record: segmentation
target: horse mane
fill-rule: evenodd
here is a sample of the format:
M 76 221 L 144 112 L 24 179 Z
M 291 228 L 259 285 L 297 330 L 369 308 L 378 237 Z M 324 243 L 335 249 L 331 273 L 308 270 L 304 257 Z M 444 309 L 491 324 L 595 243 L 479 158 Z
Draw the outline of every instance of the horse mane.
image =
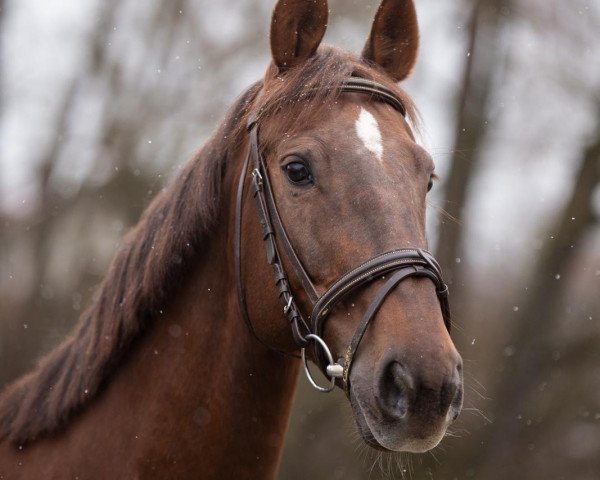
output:
M 333 47 L 322 46 L 317 53 L 302 65 L 285 73 L 285 81 L 255 83 L 235 102 L 217 131 L 181 172 L 172 184 L 157 196 L 143 214 L 139 222 L 127 236 L 115 257 L 92 304 L 83 313 L 74 331 L 64 342 L 42 359 L 34 370 L 7 387 L 0 395 L 0 441 L 7 439 L 14 445 L 23 445 L 62 428 L 72 416 L 83 409 L 105 386 L 111 375 L 142 334 L 147 331 L 174 295 L 181 279 L 202 253 L 220 213 L 222 180 L 228 160 L 243 142 L 246 121 L 251 112 L 260 111 L 261 117 L 278 116 L 278 122 L 268 122 L 272 134 L 289 133 L 310 121 L 318 111 L 336 101 L 339 86 L 351 74 L 377 81 L 396 91 L 404 103 L 411 119 L 416 122 L 413 104 L 382 70 Z M 315 88 L 315 94 L 307 98 L 305 91 Z M 272 65 L 266 76 L 274 74 Z

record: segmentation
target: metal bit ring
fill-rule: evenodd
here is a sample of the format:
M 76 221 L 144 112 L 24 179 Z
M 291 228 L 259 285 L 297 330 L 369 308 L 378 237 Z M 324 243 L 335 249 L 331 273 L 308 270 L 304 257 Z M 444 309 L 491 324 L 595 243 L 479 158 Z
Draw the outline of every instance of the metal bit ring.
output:
M 311 385 L 320 392 L 326 393 L 332 391 L 335 387 L 335 379 L 337 375 L 331 375 L 331 371 L 336 371 L 335 365 L 337 365 L 334 361 L 331 352 L 323 339 L 317 335 L 310 333 L 304 338 L 308 341 L 312 340 L 319 344 L 323 351 L 329 363 L 327 369 L 327 373 L 330 377 L 330 385 L 326 387 L 323 387 L 317 384 L 312 375 L 308 366 L 308 362 L 305 351 L 306 347 L 301 350 L 305 373 Z

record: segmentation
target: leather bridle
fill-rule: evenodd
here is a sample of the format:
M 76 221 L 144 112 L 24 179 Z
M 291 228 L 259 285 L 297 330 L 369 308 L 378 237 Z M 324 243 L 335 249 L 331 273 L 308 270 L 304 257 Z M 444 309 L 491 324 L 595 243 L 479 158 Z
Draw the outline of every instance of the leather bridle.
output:
M 434 281 L 446 328 L 450 330 L 451 322 L 447 287 L 443 280 L 439 264 L 429 252 L 421 249 L 397 249 L 378 255 L 356 267 L 339 278 L 320 296 L 289 240 L 277 208 L 270 182 L 266 163 L 259 147 L 259 121 L 261 112 L 259 111 L 249 117 L 247 125 L 250 137 L 249 151 L 240 174 L 237 192 L 235 230 L 235 270 L 238 301 L 242 317 L 250 330 L 262 343 L 272 349 L 257 336 L 247 310 L 244 287 L 241 276 L 241 241 L 243 197 L 244 187 L 250 165 L 252 194 L 255 200 L 268 261 L 272 268 L 275 283 L 284 314 L 290 323 L 294 340 L 301 349 L 306 373 L 311 384 L 320 391 L 327 392 L 334 388 L 336 378 L 341 379 L 343 389 L 349 394 L 349 378 L 353 359 L 367 328 L 387 297 L 398 284 L 409 277 L 425 277 Z M 343 357 L 335 362 L 329 349 L 322 338 L 325 321 L 336 305 L 354 291 L 381 278 L 386 279 L 365 312 Z M 390 105 L 405 117 L 406 111 L 400 99 L 389 89 L 375 82 L 357 77 L 350 77 L 340 87 L 340 92 L 365 93 L 372 98 Z M 304 316 L 296 303 L 280 254 L 281 246 L 295 274 L 312 305 L 312 311 L 308 317 Z M 330 386 L 322 387 L 315 382 L 308 368 L 305 351 L 311 341 L 315 343 L 315 357 L 322 370 L 330 379 Z

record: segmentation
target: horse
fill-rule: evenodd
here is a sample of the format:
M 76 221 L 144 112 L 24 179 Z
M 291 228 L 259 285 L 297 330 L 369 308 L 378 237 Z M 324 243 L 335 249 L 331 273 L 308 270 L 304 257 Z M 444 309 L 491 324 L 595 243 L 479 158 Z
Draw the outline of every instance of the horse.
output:
M 425 452 L 438 444 L 462 408 L 462 361 L 451 339 L 447 292 L 438 263 L 428 251 L 425 229 L 426 196 L 434 175 L 434 161 L 416 141 L 410 124 L 416 122 L 416 109 L 407 94 L 396 85 L 410 74 L 416 61 L 419 33 L 413 0 L 382 0 L 360 57 L 321 43 L 328 20 L 327 0 L 279 0 L 273 12 L 270 30 L 271 61 L 264 76 L 237 99 L 212 137 L 182 170 L 176 179 L 153 200 L 116 254 L 96 296 L 69 337 L 41 361 L 34 370 L 6 388 L 0 398 L 0 479 L 212 478 L 274 478 L 280 460 L 298 374 L 304 368 L 317 389 L 341 388 L 346 392 L 360 436 L 373 448 L 393 452 Z M 312 376 L 316 366 L 328 381 L 324 386 Z

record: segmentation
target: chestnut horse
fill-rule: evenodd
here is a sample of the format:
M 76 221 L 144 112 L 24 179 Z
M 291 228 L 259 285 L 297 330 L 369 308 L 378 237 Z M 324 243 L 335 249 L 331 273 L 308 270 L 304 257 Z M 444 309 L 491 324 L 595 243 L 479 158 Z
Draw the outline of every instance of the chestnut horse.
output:
M 346 390 L 360 434 L 370 446 L 388 451 L 423 452 L 436 446 L 462 407 L 461 359 L 451 341 L 445 288 L 436 261 L 426 252 L 425 211 L 434 165 L 429 155 L 417 144 L 403 114 L 414 120 L 414 106 L 396 84 L 408 76 L 418 55 L 418 28 L 413 0 L 383 0 L 360 58 L 320 44 L 327 24 L 327 0 L 280 0 L 273 13 L 270 36 L 272 61 L 262 81 L 249 88 L 234 105 L 217 131 L 169 188 L 152 202 L 117 254 L 93 304 L 86 310 L 73 334 L 40 362 L 36 369 L 7 388 L 0 398 L 0 479 L 233 478 L 274 478 L 280 458 L 299 369 L 298 353 L 301 346 L 332 382 Z

